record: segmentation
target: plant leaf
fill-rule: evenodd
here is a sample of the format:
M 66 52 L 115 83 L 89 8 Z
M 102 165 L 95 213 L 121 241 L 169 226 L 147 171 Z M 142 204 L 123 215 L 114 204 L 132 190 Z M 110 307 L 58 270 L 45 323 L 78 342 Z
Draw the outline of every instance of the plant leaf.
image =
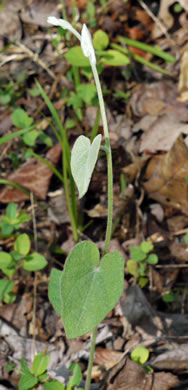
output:
M 65 389 L 64 385 L 57 380 L 51 380 L 51 381 L 43 383 L 43 386 L 45 390 L 63 390 Z
M 155 254 L 150 254 L 147 259 L 147 262 L 152 265 L 154 265 L 158 263 L 158 256 Z
M 38 379 L 31 373 L 30 369 L 27 365 L 24 360 L 24 358 L 22 358 L 21 361 L 21 368 L 20 373 L 21 377 L 19 382 L 18 385 L 18 389 L 21 390 L 27 390 L 32 388 L 38 383 Z
M 68 50 L 68 51 L 65 55 L 65 57 L 70 64 L 74 66 L 87 67 L 91 66 L 90 65 L 90 63 L 87 57 L 85 57 L 80 46 L 75 46 Z
M 73 371 L 73 375 L 70 376 L 67 384 L 67 388 L 72 388 L 70 389 L 74 388 L 74 387 L 79 385 L 82 379 L 82 374 L 81 369 L 79 365 L 80 364 L 78 364 L 74 362 L 74 364 L 73 362 L 69 368 L 69 370 Z
M 28 254 L 30 250 L 31 244 L 29 236 L 25 233 L 21 234 L 17 237 L 17 238 L 14 245 L 14 250 L 16 250 L 20 254 L 24 256 Z
M 40 352 L 35 356 L 32 367 L 32 372 L 37 376 L 39 376 L 44 373 L 47 369 L 50 361 L 50 357 L 49 354 L 46 354 L 42 352 Z
M 135 361 L 139 364 L 145 364 L 149 357 L 149 350 L 146 348 L 142 346 L 140 346 L 136 348 L 131 352 L 131 359 Z
M 56 294 L 61 294 L 62 298 L 62 317 L 67 336 L 69 338 L 74 338 L 82 335 L 90 331 L 96 327 L 114 307 L 122 293 L 124 284 L 124 262 L 123 258 L 119 252 L 113 252 L 106 254 L 100 262 L 99 259 L 99 252 L 97 246 L 91 242 L 83 241 L 75 246 L 68 257 L 66 261 L 61 285 Z
M 95 137 L 91 145 L 89 138 L 82 135 L 78 137 L 73 147 L 71 155 L 71 169 L 73 177 L 78 188 L 79 194 L 79 198 L 83 197 L 87 191 L 91 178 L 97 159 L 99 151 L 102 136 L 100 134 Z
M 17 127 L 26 128 L 32 125 L 33 119 L 30 117 L 28 115 L 22 108 L 16 108 L 12 114 L 12 120 L 13 124 Z
M 6 212 L 7 216 L 11 221 L 15 219 L 17 214 L 17 207 L 15 203 L 11 202 L 11 204 L 10 202 L 6 209 Z
M 42 269 L 47 265 L 47 261 L 46 260 L 43 256 L 36 252 L 33 252 L 24 260 L 23 265 L 22 265 L 25 270 L 30 271 L 37 271 Z
M 93 99 L 96 95 L 97 91 L 96 90 L 96 86 L 94 84 L 90 84 L 82 83 L 83 84 L 79 84 L 77 88 L 78 96 L 86 103 L 91 104 Z
M 50 277 L 49 287 L 48 291 L 49 299 L 57 313 L 61 316 L 62 312 L 62 303 L 63 305 L 62 299 L 61 288 L 63 275 L 63 271 L 58 270 L 54 268 L 51 272 Z
M 129 64 L 130 62 L 129 58 L 124 54 L 123 54 L 116 50 L 110 49 L 104 52 L 102 57 L 101 60 L 102 63 L 107 65 L 116 66 L 123 66 Z
M 107 34 L 102 30 L 100 29 L 96 31 L 93 36 L 93 44 L 95 49 L 98 50 L 103 50 L 108 46 L 109 42 L 109 38 Z
M 0 253 L 0 269 L 7 268 L 10 264 L 12 262 L 12 258 L 10 254 L 4 251 L 3 251 L 1 252 Z
M 7 294 L 9 294 L 12 290 L 14 286 L 14 281 L 7 280 L 5 279 L 1 279 L 0 282 L 0 300 L 2 300 L 4 295 Z

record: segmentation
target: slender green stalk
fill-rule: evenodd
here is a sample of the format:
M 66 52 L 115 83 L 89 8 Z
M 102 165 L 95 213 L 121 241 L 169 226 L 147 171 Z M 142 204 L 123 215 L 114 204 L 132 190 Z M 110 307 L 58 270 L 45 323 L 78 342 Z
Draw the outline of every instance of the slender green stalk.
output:
M 93 73 L 98 95 L 101 114 L 102 119 L 105 138 L 105 148 L 107 157 L 108 185 L 108 208 L 107 227 L 106 231 L 105 244 L 103 252 L 103 256 L 107 253 L 111 237 L 112 229 L 113 205 L 113 181 L 112 158 L 110 142 L 108 127 L 105 109 L 103 96 L 100 82 L 96 66 L 91 63 Z M 92 333 L 92 337 L 88 367 L 87 379 L 86 380 L 85 390 L 90 390 L 91 376 L 95 350 L 95 345 L 97 333 L 97 328 L 95 328 Z
M 112 157 L 110 143 L 108 127 L 106 114 L 105 109 L 103 96 L 100 82 L 97 70 L 95 65 L 91 64 L 94 77 L 96 85 L 98 95 L 101 114 L 102 119 L 105 138 L 105 145 L 107 149 L 106 154 L 107 152 L 107 156 L 108 186 L 108 208 L 107 227 L 106 231 L 105 244 L 104 248 L 103 255 L 107 253 L 108 250 L 111 237 L 112 228 L 113 206 L 113 178 L 112 161 Z
M 4 184 L 10 186 L 19 190 L 26 194 L 28 196 L 30 196 L 30 192 L 23 187 L 19 184 L 13 181 L 8 180 L 6 179 L 0 178 L 0 184 Z
M 97 327 L 93 330 L 92 335 L 91 341 L 90 354 L 88 368 L 87 377 L 86 381 L 85 390 L 90 390 L 91 377 L 92 369 L 94 358 L 95 346 L 97 334 Z
M 158 47 L 149 45 L 142 42 L 138 41 L 125 37 L 118 36 L 120 37 L 117 38 L 119 42 L 125 42 L 126 44 L 127 45 L 138 48 L 142 50 L 153 54 L 163 59 L 167 62 L 170 63 L 174 63 L 176 60 L 176 58 L 168 53 L 162 50 Z
M 77 242 L 78 240 L 78 233 L 76 223 L 73 212 L 71 198 L 70 200 L 69 186 L 67 174 L 67 167 L 66 152 L 65 154 L 63 150 L 63 170 L 64 186 L 66 199 L 67 205 L 68 210 L 71 224 L 72 228 L 74 241 Z
M 48 167 L 59 179 L 62 183 L 62 184 L 64 183 L 64 179 L 60 172 L 54 167 L 52 163 L 45 158 L 42 157 L 33 151 L 31 151 L 32 156 L 39 160 L 40 161 Z
M 112 47 L 116 49 L 120 52 L 127 55 L 128 56 L 133 58 L 134 60 L 143 64 L 158 72 L 162 73 L 169 76 L 171 75 L 170 72 L 169 72 L 157 65 L 153 63 L 146 60 L 146 59 L 139 55 L 134 53 L 127 49 L 120 46 L 121 45 L 113 44 L 112 42 L 111 47 Z
M 76 243 L 78 240 L 78 234 L 76 222 L 75 217 L 76 213 L 75 211 L 76 203 L 75 200 L 73 206 L 72 203 L 69 189 L 68 174 L 71 182 L 72 181 L 73 181 L 70 164 L 70 147 L 67 139 L 66 130 L 63 126 L 61 122 L 61 120 L 54 106 L 48 97 L 46 93 L 37 80 L 36 79 L 36 83 L 40 91 L 42 96 L 48 107 L 52 115 L 52 116 L 58 127 L 59 131 L 58 139 L 60 143 L 62 149 L 63 155 L 63 176 L 65 193 L 68 211 L 72 228 L 73 233 L 73 237 Z M 72 199 L 74 199 L 73 194 L 74 191 L 75 193 L 75 188 L 74 184 L 71 183 L 71 191 Z
M 33 125 L 27 128 L 22 129 L 7 135 L 2 137 L 0 137 L 0 145 L 14 138 L 22 135 L 26 133 L 35 128 L 36 128 L 36 125 Z

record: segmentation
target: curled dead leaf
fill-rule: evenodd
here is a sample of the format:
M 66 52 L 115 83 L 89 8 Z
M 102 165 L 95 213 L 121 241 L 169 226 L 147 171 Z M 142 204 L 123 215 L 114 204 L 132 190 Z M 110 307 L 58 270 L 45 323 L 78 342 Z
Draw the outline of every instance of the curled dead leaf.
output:
M 32 192 L 38 199 L 45 200 L 46 196 L 51 177 L 52 177 L 53 173 L 50 168 L 40 161 L 36 160 L 35 158 L 31 158 L 19 168 L 9 175 L 6 179 L 14 182 L 20 185 L 24 188 Z M 0 202 L 6 203 L 13 202 L 18 202 L 29 199 L 29 196 L 20 190 L 9 186 L 5 186 L 4 188 L 0 190 Z M 50 161 L 55 167 L 59 159 L 61 152 L 61 148 L 59 144 L 57 144 L 52 148 L 50 149 L 45 158 Z
M 182 136 L 180 136 L 173 145 L 170 151 L 165 154 L 161 154 L 153 156 L 150 160 L 147 166 L 144 174 L 141 181 L 143 186 L 149 197 L 163 204 L 180 210 L 187 215 L 188 213 L 188 183 L 186 179 L 188 175 L 188 149 L 183 140 Z

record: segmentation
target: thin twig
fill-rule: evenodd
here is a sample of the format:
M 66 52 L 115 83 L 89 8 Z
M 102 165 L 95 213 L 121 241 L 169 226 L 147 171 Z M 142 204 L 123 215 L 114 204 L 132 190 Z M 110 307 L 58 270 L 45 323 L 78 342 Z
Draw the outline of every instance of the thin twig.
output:
M 32 353 L 32 359 L 34 358 L 35 354 L 35 349 L 36 331 L 36 317 L 37 299 L 37 274 L 35 271 L 33 290 L 33 302 L 32 321 L 33 332 L 32 343 L 32 350 L 31 355 Z M 36 218 L 35 212 L 34 197 L 32 191 L 30 194 L 31 205 L 32 207 L 32 218 L 34 237 L 34 243 L 35 251 L 37 251 L 38 247 L 37 239 L 37 235 Z
M 55 75 L 47 66 L 39 57 L 40 56 L 36 53 L 35 53 L 28 48 L 24 45 L 18 41 L 17 46 L 21 48 L 23 52 L 27 53 L 30 58 L 37 64 L 41 67 L 54 79 L 56 79 Z
M 166 27 L 160 20 L 160 19 L 155 16 L 143 0 L 138 0 L 138 1 L 141 6 L 156 24 L 160 29 L 163 34 L 164 34 L 168 41 L 169 40 L 173 46 L 176 46 L 175 42 L 173 41 L 168 32 Z

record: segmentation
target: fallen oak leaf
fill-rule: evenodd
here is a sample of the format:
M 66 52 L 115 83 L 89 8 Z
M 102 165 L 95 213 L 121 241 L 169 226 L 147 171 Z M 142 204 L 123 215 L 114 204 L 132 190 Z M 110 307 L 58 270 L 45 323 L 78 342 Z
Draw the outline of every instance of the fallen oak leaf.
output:
M 112 370 L 113 376 L 109 375 L 109 378 L 107 382 L 107 386 L 108 390 L 138 390 L 142 389 L 147 390 L 157 390 L 159 389 L 168 390 L 177 385 L 179 382 L 178 378 L 174 375 L 170 373 L 160 372 L 162 373 L 147 373 L 145 369 L 141 366 L 135 362 L 125 357 Z
M 52 170 L 43 163 L 39 161 L 34 158 L 31 158 L 19 168 L 9 175 L 6 179 L 10 181 L 14 182 L 20 185 L 24 188 L 32 192 L 38 199 L 45 200 L 50 180 L 53 174 Z M 20 190 L 12 187 L 6 186 L 0 190 L 0 202 L 4 203 L 15 202 L 20 202 L 29 199 L 29 196 Z M 53 148 L 48 151 L 46 158 L 48 160 L 55 166 L 59 159 L 61 152 L 61 146 L 57 143 Z
M 146 192 L 148 193 L 149 197 L 165 205 L 181 210 L 184 214 L 188 215 L 188 199 L 187 195 L 188 191 L 188 183 L 186 179 L 188 175 L 188 148 L 185 144 L 181 135 L 176 140 L 169 152 L 163 154 L 159 154 L 152 157 L 148 163 L 143 176 L 141 182 Z

